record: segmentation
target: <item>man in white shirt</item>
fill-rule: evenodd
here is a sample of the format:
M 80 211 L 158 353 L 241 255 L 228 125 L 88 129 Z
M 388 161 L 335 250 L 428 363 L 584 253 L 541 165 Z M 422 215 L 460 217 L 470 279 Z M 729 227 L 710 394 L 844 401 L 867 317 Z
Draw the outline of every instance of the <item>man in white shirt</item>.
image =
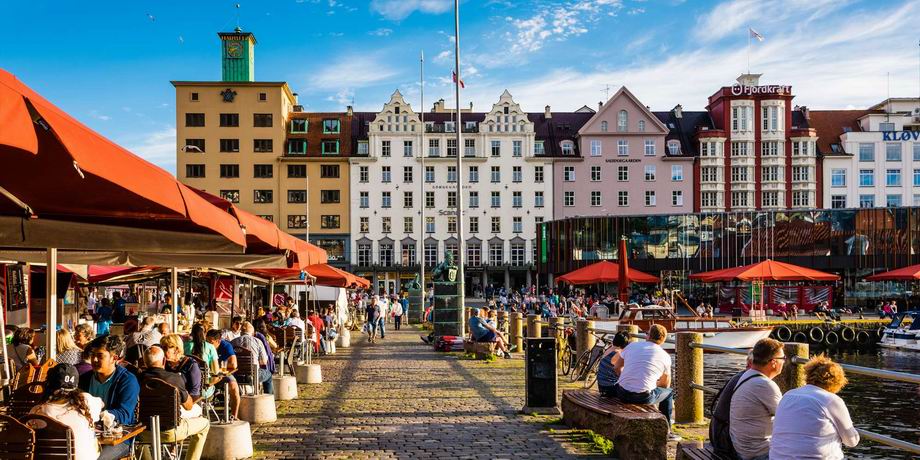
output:
M 671 358 L 661 347 L 667 336 L 667 331 L 662 325 L 654 324 L 649 327 L 646 341 L 629 343 L 614 359 L 614 370 L 619 376 L 616 393 L 619 400 L 628 404 L 657 404 L 661 412 L 668 418 L 669 426 L 672 422 L 673 402 L 673 393 L 670 387 L 671 383 Z M 668 434 L 669 441 L 681 439 L 672 433 Z
M 378 320 L 378 334 L 381 339 L 385 339 L 385 329 L 386 321 L 388 314 L 390 310 L 389 305 L 389 299 L 388 295 L 383 295 L 378 298 L 378 303 L 380 311 L 380 316 Z
M 306 328 L 306 325 L 303 319 L 300 318 L 299 312 L 297 309 L 293 309 L 291 312 L 289 317 L 285 323 L 285 326 L 294 326 L 300 328 L 300 336 L 301 340 L 304 340 Z
M 771 435 L 773 428 L 773 418 L 782 395 L 778 386 L 771 380 L 781 373 L 786 358 L 781 342 L 767 338 L 757 342 L 751 352 L 750 368 L 742 374 L 734 391 L 730 404 L 730 419 L 729 428 L 733 447 L 742 460 L 767 460 L 769 456 Z

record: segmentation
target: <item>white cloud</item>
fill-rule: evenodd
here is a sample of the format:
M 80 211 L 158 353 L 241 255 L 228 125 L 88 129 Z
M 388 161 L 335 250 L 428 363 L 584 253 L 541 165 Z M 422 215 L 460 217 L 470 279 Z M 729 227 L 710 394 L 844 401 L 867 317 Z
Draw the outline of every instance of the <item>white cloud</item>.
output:
M 333 95 L 327 97 L 325 100 L 335 102 L 342 107 L 353 104 L 354 96 L 354 90 L 346 88 L 338 91 Z
M 698 18 L 697 24 L 694 28 L 696 38 L 706 41 L 715 41 L 733 34 L 738 35 L 739 39 L 747 37 L 746 28 L 752 27 L 762 33 L 773 25 L 785 26 L 789 24 L 797 24 L 801 26 L 810 21 L 824 16 L 849 4 L 851 0 L 729 0 L 714 6 L 711 12 Z
M 397 75 L 397 71 L 389 66 L 380 56 L 363 54 L 344 56 L 337 61 L 323 65 L 321 70 L 313 74 L 308 80 L 308 85 L 318 89 L 326 89 L 340 90 L 344 88 L 357 88 L 385 81 Z
M 95 119 L 103 121 L 107 121 L 111 120 L 111 117 L 107 115 L 103 114 L 102 114 L 97 110 L 92 110 L 89 112 L 89 116 Z
M 379 36 L 388 36 L 392 34 L 393 30 L 388 28 L 378 28 L 378 29 L 368 32 L 370 35 Z
M 177 153 L 176 134 L 176 130 L 173 126 L 159 130 L 151 132 L 139 140 L 132 142 L 121 143 L 128 150 L 173 174 L 176 174 L 176 157 Z
M 371 9 L 387 19 L 397 21 L 404 19 L 416 11 L 432 14 L 440 14 L 452 10 L 453 6 L 453 1 L 449 0 L 373 0 L 371 4 Z
M 449 50 L 443 50 L 435 56 L 434 61 L 438 63 L 445 63 L 453 61 L 453 53 Z
M 526 18 L 506 17 L 513 30 L 505 33 L 505 37 L 511 44 L 511 52 L 516 53 L 526 53 L 540 50 L 548 40 L 562 41 L 568 38 L 581 35 L 589 31 L 588 26 L 596 22 L 601 14 L 615 15 L 622 7 L 622 2 L 618 0 L 580 0 L 540 7 L 534 15 Z

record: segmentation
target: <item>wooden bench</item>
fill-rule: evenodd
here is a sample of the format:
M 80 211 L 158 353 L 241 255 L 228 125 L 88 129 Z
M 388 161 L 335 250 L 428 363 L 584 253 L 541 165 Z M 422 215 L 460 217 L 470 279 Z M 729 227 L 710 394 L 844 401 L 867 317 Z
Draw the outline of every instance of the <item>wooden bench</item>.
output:
M 477 359 L 485 359 L 494 354 L 496 343 L 494 342 L 479 342 L 469 339 L 464 339 L 464 353 L 473 353 Z
M 614 398 L 603 397 L 597 391 L 587 389 L 565 390 L 562 397 L 563 420 L 569 426 L 590 429 L 596 433 L 611 440 L 617 456 L 622 459 L 663 460 L 667 458 L 667 437 L 669 428 L 667 418 L 653 405 L 645 405 L 625 404 Z
M 709 443 L 705 443 L 701 441 L 683 441 L 678 444 L 676 460 L 729 460 L 715 453 L 712 447 Z

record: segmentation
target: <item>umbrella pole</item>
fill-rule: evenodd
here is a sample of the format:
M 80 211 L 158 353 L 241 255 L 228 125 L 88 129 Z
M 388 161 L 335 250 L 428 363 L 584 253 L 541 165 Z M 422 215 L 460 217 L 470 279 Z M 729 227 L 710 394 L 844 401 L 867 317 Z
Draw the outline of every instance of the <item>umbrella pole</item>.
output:
M 54 359 L 56 355 L 57 292 L 57 265 L 58 255 L 57 248 L 48 248 L 47 253 L 46 276 L 46 323 L 45 336 L 46 350 L 45 355 L 46 359 Z
M 172 322 L 171 326 L 173 333 L 178 333 L 178 313 L 179 309 L 178 304 L 179 300 L 178 277 L 178 271 L 177 267 L 172 267 L 171 272 L 171 278 L 170 287 L 172 291 Z
M 9 363 L 7 353 L 5 325 L 6 327 L 5 319 L 7 308 L 3 303 L 0 303 L 0 356 L 2 356 L 2 368 L 0 368 L 1 375 L 0 376 L 0 389 L 5 388 L 11 379 Z

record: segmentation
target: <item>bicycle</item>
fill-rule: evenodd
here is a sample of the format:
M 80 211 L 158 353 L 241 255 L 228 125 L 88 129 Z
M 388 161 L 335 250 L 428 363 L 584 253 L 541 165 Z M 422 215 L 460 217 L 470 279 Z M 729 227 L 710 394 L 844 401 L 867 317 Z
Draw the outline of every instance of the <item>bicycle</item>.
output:
M 563 346 L 562 351 L 560 354 L 560 368 L 563 376 L 568 376 L 572 369 L 575 351 L 573 341 L 574 343 L 574 328 L 568 327 L 564 328 L 563 337 Z
M 589 332 L 596 337 L 595 345 L 591 349 L 581 353 L 573 368 L 569 377 L 570 382 L 574 383 L 579 380 L 585 379 L 585 388 L 590 388 L 596 380 L 596 374 L 597 366 L 606 349 L 610 346 L 610 342 L 606 339 L 607 333 L 596 334 L 593 332 Z M 587 379 L 592 371 L 594 374 L 594 380 Z

